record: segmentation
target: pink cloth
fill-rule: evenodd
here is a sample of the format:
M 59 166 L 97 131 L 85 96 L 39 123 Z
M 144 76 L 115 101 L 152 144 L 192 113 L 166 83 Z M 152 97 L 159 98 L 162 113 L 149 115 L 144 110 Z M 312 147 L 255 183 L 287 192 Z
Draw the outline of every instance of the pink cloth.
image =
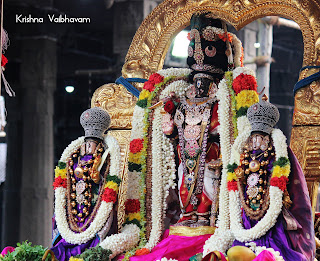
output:
M 199 253 L 203 252 L 203 247 L 206 240 L 212 235 L 210 234 L 207 235 L 190 237 L 182 236 L 171 235 L 164 239 L 158 244 L 153 249 L 150 254 L 139 256 L 134 256 L 130 258 L 130 261 L 152 261 L 159 260 L 164 257 L 168 259 L 173 258 L 171 259 L 176 259 L 180 261 L 189 261 L 189 258 Z
M 1 255 L 4 256 L 8 254 L 9 253 L 13 252 L 15 249 L 14 247 L 9 246 L 7 247 L 6 247 L 2 250 Z
M 270 252 L 266 250 L 262 251 L 253 261 L 276 261 L 276 260 L 273 254 Z

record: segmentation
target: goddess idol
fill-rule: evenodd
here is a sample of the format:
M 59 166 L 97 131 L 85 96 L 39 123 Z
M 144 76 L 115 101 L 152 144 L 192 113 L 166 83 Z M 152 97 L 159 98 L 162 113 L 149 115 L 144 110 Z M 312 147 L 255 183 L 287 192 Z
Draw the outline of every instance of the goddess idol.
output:
M 230 242 L 222 233 L 213 236 L 206 242 L 205 254 L 211 251 L 219 251 L 224 253 L 231 245 L 235 246 L 228 251 L 229 260 L 235 260 L 235 255 L 241 255 L 246 259 L 251 253 L 243 247 L 247 246 L 252 250 L 253 258 L 245 260 L 275 260 L 314 261 L 315 244 L 312 212 L 306 182 L 299 163 L 286 143 L 286 138 L 280 130 L 274 128 L 279 119 L 279 112 L 276 106 L 268 102 L 265 95 L 260 102 L 253 105 L 248 109 L 247 114 L 249 128 L 237 138 L 232 149 L 231 158 L 228 168 L 227 187 L 229 192 L 230 208 L 230 228 L 232 236 Z
M 110 123 L 110 116 L 106 111 L 98 107 L 85 110 L 80 117 L 80 122 L 85 131 L 85 135 L 72 142 L 64 151 L 55 170 L 55 179 L 53 184 L 55 192 L 55 206 L 53 222 L 53 245 L 52 250 L 59 261 L 67 261 L 73 256 L 79 255 L 87 249 L 95 247 L 99 244 L 101 248 L 107 250 L 106 255 L 111 258 L 120 253 L 131 248 L 137 243 L 139 231 L 133 226 L 129 226 L 119 234 L 117 234 L 115 206 L 119 187 L 121 181 L 120 176 L 120 149 L 117 140 L 111 136 L 103 134 L 108 130 Z

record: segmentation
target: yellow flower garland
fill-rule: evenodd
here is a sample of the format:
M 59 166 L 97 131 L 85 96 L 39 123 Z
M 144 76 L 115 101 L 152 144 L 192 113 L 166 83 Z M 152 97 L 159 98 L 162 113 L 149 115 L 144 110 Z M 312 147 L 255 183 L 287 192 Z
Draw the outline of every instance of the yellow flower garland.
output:
M 109 181 L 105 184 L 105 188 L 109 188 L 112 189 L 118 193 L 119 187 L 117 183 L 113 181 Z
M 140 212 L 137 212 L 133 213 L 129 213 L 127 216 L 128 220 L 131 221 L 135 219 L 140 221 L 141 220 L 141 216 Z
M 129 160 L 128 158 L 129 162 L 130 162 L 138 164 L 141 164 L 141 160 L 142 152 L 134 153 L 130 152 L 129 155 Z
M 149 97 L 151 94 L 148 90 L 144 89 L 143 89 L 140 94 L 139 96 L 139 100 L 141 100 Z
M 288 177 L 290 173 L 290 164 L 286 164 L 285 166 L 281 167 L 278 165 L 274 167 L 272 173 L 272 177 L 277 177 L 279 178 L 283 176 Z
M 235 99 L 236 99 L 236 109 L 238 110 L 242 107 L 249 107 L 254 104 L 259 102 L 259 97 L 256 91 L 250 90 L 243 90 L 237 95 Z
M 227 175 L 227 181 L 231 182 L 232 181 L 237 181 L 237 177 L 235 173 L 236 172 L 229 172 L 227 173 L 228 177 Z
M 61 169 L 57 166 L 55 169 L 55 178 L 59 177 L 59 176 L 63 179 L 67 178 L 66 177 L 67 171 L 66 169 Z

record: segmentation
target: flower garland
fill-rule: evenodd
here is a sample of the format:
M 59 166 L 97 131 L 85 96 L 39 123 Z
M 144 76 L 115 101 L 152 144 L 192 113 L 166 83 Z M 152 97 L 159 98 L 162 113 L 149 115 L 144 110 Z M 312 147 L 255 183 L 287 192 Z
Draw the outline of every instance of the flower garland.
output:
M 55 211 L 57 227 L 62 236 L 68 243 L 77 244 L 82 244 L 93 238 L 99 230 L 103 227 L 109 216 L 113 208 L 113 204 L 116 202 L 118 189 L 121 180 L 118 177 L 120 173 L 120 150 L 116 139 L 110 136 L 106 136 L 105 140 L 104 140 L 108 147 L 107 152 L 111 154 L 110 165 L 110 170 L 102 197 L 102 201 L 96 216 L 88 228 L 84 232 L 78 233 L 73 232 L 69 227 L 67 220 L 66 213 L 66 163 L 70 155 L 81 146 L 84 141 L 84 137 L 81 137 L 71 143 L 63 152 L 58 165 L 55 170 L 55 180 L 53 184 L 55 191 Z
M 152 133 L 152 163 L 152 228 L 148 244 L 146 246 L 145 229 L 145 196 L 146 186 L 145 182 L 146 172 L 146 160 L 148 144 L 149 114 L 152 99 L 161 91 L 159 98 L 162 99 L 169 96 L 172 91 L 177 95 L 184 95 L 185 91 L 189 84 L 182 80 L 173 80 L 177 77 L 183 77 L 190 73 L 191 69 L 177 69 L 171 68 L 162 70 L 157 73 L 150 76 L 149 80 L 144 84 L 144 88 L 141 93 L 133 114 L 131 138 L 129 156 L 129 167 L 128 198 L 126 204 L 126 220 L 125 224 L 135 224 L 141 228 L 140 233 L 140 243 L 138 247 L 126 254 L 126 259 L 135 253 L 139 254 L 142 247 L 146 247 L 151 250 L 159 241 L 162 231 L 162 220 L 165 210 L 165 199 L 168 193 L 167 190 L 171 187 L 175 187 L 174 181 L 175 175 L 174 149 L 168 138 L 163 135 L 161 125 L 162 118 L 159 107 L 155 109 L 153 122 Z M 167 166 L 165 168 L 158 166 Z M 157 170 L 160 173 L 156 174 Z
M 230 98 L 231 94 L 225 77 L 219 84 L 218 88 L 217 97 L 219 101 L 218 112 L 218 117 L 220 125 L 220 141 L 223 166 L 222 170 L 221 181 L 219 196 L 219 213 L 217 225 L 218 227 L 215 232 L 205 243 L 203 252 L 203 256 L 205 256 L 209 253 L 213 251 L 219 251 L 223 253 L 229 248 L 233 241 L 233 237 L 229 229 L 230 220 L 229 219 L 229 200 L 227 186 L 227 164 L 230 159 L 230 153 L 231 145 L 230 141 L 231 133 L 231 127 L 229 119 L 230 105 L 231 105 Z
M 111 253 L 110 258 L 111 259 L 123 252 L 128 250 L 132 248 L 138 243 L 139 239 L 140 228 L 138 227 L 134 224 L 127 224 L 122 228 L 121 233 L 112 235 L 106 238 L 99 244 L 103 249 L 107 249 L 112 251 L 112 255 Z
M 272 171 L 269 190 L 270 198 L 270 205 L 264 217 L 252 228 L 248 229 L 244 229 L 242 225 L 240 198 L 238 188 L 235 186 L 237 178 L 234 171 L 238 166 L 238 164 L 234 162 L 229 164 L 228 185 L 230 200 L 230 213 L 231 229 L 235 237 L 238 241 L 245 242 L 256 240 L 266 234 L 275 224 L 279 215 L 282 210 L 282 204 L 283 193 L 286 188 L 286 185 L 290 171 L 290 166 L 287 149 L 286 138 L 280 129 L 274 129 L 271 134 L 275 149 L 276 159 Z M 242 152 L 238 151 L 239 155 Z
M 274 257 L 276 261 L 285 261 L 283 257 L 281 256 L 279 251 L 276 251 L 272 248 L 268 248 L 264 246 L 263 247 L 259 246 L 257 246 L 254 252 L 255 252 L 256 256 L 257 256 L 263 251 L 268 251 L 273 254 Z
M 228 190 L 230 190 L 230 169 L 229 162 L 240 161 L 240 156 L 235 149 L 241 147 L 251 132 L 251 127 L 246 116 L 242 116 L 238 110 L 245 110 L 253 104 L 258 101 L 258 95 L 256 91 L 256 82 L 253 78 L 254 74 L 251 70 L 245 67 L 238 67 L 231 72 L 226 72 L 224 79 L 219 83 L 217 95 L 219 102 L 218 112 L 220 127 L 220 139 L 222 159 L 223 164 L 220 189 L 219 198 L 219 214 L 216 232 L 206 242 L 204 246 L 203 256 L 213 251 L 218 251 L 225 253 L 235 239 L 230 230 L 229 200 L 231 206 Z M 241 49 L 241 42 L 235 37 L 233 37 L 233 45 L 237 45 L 237 50 Z M 241 62 L 241 54 L 235 54 L 238 55 L 234 58 L 236 66 L 240 66 Z M 231 129 L 233 129 L 235 139 L 233 147 L 231 146 Z M 248 88 L 251 99 L 243 98 L 244 94 L 248 94 Z M 241 82 L 245 82 L 244 89 L 241 89 Z M 232 119 L 232 126 L 230 120 L 230 116 Z M 231 185 L 237 185 L 236 183 L 232 183 Z M 245 109 L 241 108 L 248 107 Z

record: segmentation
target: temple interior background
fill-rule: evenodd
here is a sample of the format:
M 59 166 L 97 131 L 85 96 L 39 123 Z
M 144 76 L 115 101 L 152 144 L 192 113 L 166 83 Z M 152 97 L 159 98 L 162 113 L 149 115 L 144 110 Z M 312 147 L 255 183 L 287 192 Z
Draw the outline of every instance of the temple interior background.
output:
M 27 239 L 36 244 L 50 246 L 51 236 L 51 218 L 53 211 L 53 193 L 52 188 L 53 170 L 64 148 L 73 140 L 83 134 L 79 121 L 80 114 L 90 106 L 90 99 L 94 91 L 104 84 L 114 82 L 121 74 L 121 68 L 133 36 L 144 18 L 161 1 L 141 0 L 82 0 L 78 1 L 48 0 L 13 0 L 4 2 L 4 27 L 9 34 L 10 46 L 5 54 L 9 61 L 5 71 L 6 78 L 16 93 L 16 98 L 9 97 L 2 89 L 2 94 L 5 98 L 7 114 L 6 136 L 0 138 L 3 150 L 1 154 L 1 175 L 5 181 L 0 184 L 0 236 L 1 248 Z M 269 93 L 270 101 L 279 107 L 281 116 L 278 127 L 290 138 L 293 109 L 293 87 L 297 80 L 303 57 L 303 42 L 300 30 L 288 26 L 272 25 L 266 19 L 253 22 L 241 30 L 237 34 L 243 43 L 245 54 L 245 63 L 258 71 L 266 68 L 270 64 L 261 50 L 263 43 L 261 32 L 263 26 L 271 27 L 273 38 L 270 71 L 270 86 Z M 90 23 L 51 23 L 46 19 L 48 14 L 65 15 L 72 17 L 90 17 Z M 16 21 L 16 14 L 24 16 L 45 17 L 45 23 L 20 23 Z M 175 57 L 169 53 L 165 62 L 165 67 L 184 66 L 184 58 Z M 68 85 L 74 86 L 74 91 L 70 94 L 64 89 Z

